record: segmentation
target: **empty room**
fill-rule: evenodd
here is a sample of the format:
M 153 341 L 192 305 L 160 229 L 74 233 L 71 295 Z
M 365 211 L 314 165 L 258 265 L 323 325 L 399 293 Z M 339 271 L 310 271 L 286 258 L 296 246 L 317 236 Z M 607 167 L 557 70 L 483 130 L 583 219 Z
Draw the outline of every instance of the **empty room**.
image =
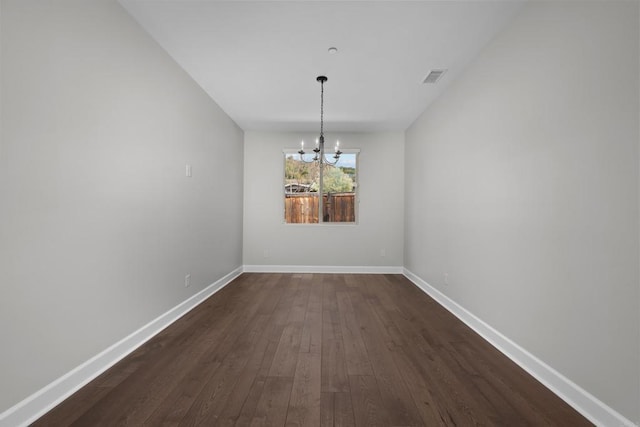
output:
M 141 425 L 262 426 L 640 426 L 640 2 L 634 0 L 269 1 L 265 0 L 0 0 L 0 427 Z

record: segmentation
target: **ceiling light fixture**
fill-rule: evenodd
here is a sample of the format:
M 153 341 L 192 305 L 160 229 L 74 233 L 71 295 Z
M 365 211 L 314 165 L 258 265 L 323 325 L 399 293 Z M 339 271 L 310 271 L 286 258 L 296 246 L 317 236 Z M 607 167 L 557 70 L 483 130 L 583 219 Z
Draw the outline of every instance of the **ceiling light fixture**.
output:
M 339 148 L 339 141 L 337 141 L 334 150 L 333 161 L 325 157 L 324 146 L 324 136 L 323 129 L 324 121 L 323 119 L 324 109 L 323 105 L 324 101 L 324 84 L 327 80 L 327 76 L 319 76 L 315 79 L 321 84 L 320 126 L 320 134 L 318 139 L 316 139 L 316 144 L 313 150 L 315 154 L 311 160 L 305 160 L 304 141 L 301 142 L 301 148 L 298 152 L 300 156 L 300 160 L 305 163 L 314 163 L 318 165 L 319 174 L 318 185 L 318 194 L 323 195 L 323 184 L 324 166 L 334 166 L 337 164 L 342 153 Z M 323 211 L 324 203 L 318 203 L 318 218 L 323 218 Z
M 324 123 L 323 119 L 324 111 L 324 83 L 328 80 L 326 76 L 319 76 L 316 79 L 321 85 L 320 125 L 320 135 L 316 142 L 315 148 L 312 151 L 316 154 L 312 159 L 308 161 L 304 159 L 305 152 L 304 149 L 304 141 L 301 141 L 301 148 L 298 152 L 300 155 L 301 162 L 310 163 L 317 162 L 320 166 L 320 182 L 322 182 L 322 170 L 324 164 L 335 165 L 338 161 L 342 153 L 339 148 L 339 141 L 337 141 L 334 150 L 333 161 L 328 159 L 325 155 L 323 127 Z
M 339 50 L 335 47 L 330 47 L 328 50 L 329 53 L 332 54 L 336 54 L 338 51 Z

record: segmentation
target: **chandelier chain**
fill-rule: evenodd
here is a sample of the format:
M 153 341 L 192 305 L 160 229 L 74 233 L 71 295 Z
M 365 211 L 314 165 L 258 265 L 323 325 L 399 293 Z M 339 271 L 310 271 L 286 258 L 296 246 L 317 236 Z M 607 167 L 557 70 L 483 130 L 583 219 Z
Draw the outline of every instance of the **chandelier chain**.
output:
M 320 135 L 323 136 L 323 109 L 324 85 L 324 81 L 321 81 L 321 128 Z

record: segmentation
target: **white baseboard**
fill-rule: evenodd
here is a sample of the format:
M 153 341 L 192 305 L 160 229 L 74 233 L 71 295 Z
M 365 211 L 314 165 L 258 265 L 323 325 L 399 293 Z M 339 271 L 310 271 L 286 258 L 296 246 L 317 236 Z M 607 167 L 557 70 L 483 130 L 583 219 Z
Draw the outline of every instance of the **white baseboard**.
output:
M 403 274 L 418 287 L 476 332 L 487 341 L 504 354 L 597 426 L 624 427 L 638 426 L 555 370 L 483 321 L 413 273 L 405 268 Z
M 403 274 L 403 267 L 395 266 L 339 266 L 285 265 L 245 265 L 243 271 L 248 272 L 273 273 L 330 273 L 353 274 Z
M 26 426 L 33 422 L 85 385 L 119 361 L 202 302 L 232 281 L 242 273 L 242 267 L 239 267 L 209 286 L 176 306 L 149 323 L 82 364 L 7 410 L 0 415 L 0 427 L 9 427 Z

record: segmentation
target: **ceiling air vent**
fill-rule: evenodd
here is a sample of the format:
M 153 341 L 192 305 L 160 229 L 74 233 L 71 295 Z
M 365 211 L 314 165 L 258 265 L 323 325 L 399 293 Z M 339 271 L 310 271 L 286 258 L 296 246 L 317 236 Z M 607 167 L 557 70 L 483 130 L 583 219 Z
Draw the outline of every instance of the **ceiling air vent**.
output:
M 440 69 L 438 70 L 431 70 L 431 72 L 427 75 L 423 81 L 423 85 L 425 83 L 436 83 L 442 76 L 447 70 L 445 69 Z

